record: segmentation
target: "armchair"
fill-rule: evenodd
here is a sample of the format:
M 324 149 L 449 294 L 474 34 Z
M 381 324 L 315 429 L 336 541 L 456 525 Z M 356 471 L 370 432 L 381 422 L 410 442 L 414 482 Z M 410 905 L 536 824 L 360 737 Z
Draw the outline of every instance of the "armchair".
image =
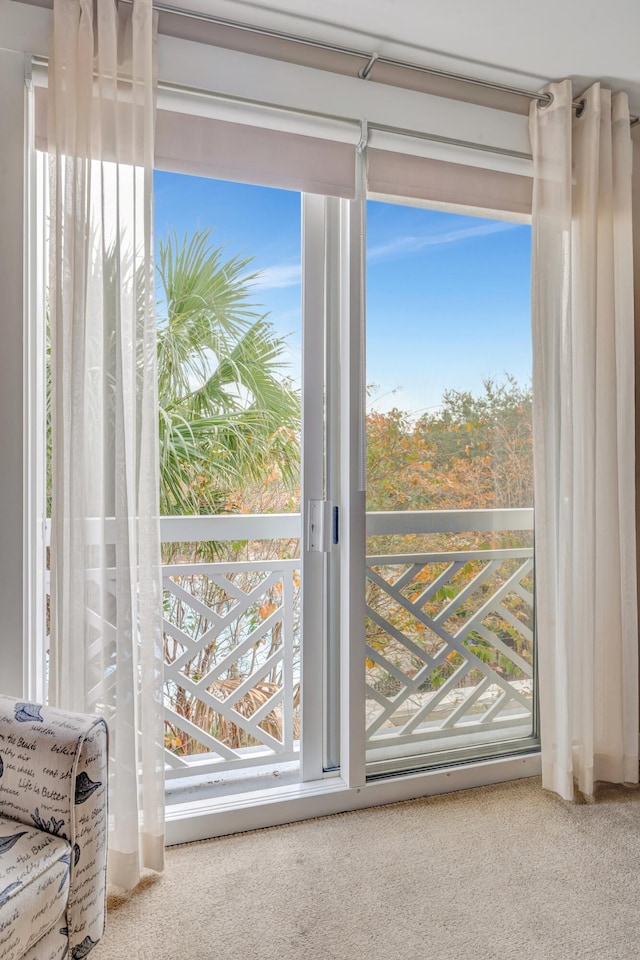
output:
M 83 960 L 103 935 L 105 920 L 107 841 L 107 728 L 103 718 L 66 712 L 0 695 L 0 959 L 9 960 Z

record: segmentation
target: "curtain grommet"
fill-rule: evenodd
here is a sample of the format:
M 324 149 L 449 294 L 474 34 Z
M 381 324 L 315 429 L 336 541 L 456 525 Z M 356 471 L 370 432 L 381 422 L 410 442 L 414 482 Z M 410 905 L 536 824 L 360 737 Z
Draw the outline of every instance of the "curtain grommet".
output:
M 584 113 L 587 103 L 586 99 L 582 98 L 579 102 L 576 108 L 576 112 L 575 114 L 576 118 L 580 118 Z

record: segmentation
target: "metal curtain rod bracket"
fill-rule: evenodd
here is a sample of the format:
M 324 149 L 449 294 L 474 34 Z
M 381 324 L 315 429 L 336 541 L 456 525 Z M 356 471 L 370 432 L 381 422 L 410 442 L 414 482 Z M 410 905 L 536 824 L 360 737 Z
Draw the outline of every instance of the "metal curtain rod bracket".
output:
M 359 141 L 356 147 L 358 153 L 363 153 L 367 146 L 369 137 L 369 130 L 367 121 L 362 118 L 359 122 L 360 130 L 360 136 Z
M 366 80 L 371 72 L 375 63 L 378 58 L 377 52 L 374 52 L 365 66 L 364 66 L 359 70 L 358 75 L 360 78 Z

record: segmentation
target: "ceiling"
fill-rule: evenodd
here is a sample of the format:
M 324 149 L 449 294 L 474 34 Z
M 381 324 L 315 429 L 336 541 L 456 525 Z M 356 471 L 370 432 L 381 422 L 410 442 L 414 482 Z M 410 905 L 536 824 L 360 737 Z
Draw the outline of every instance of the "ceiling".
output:
M 546 80 L 574 77 L 578 93 L 593 79 L 603 79 L 611 88 L 628 90 L 633 111 L 640 112 L 640 2 L 636 0 L 523 0 L 321 0 L 165 0 L 173 6 L 212 13 L 222 17 L 380 53 L 418 63 L 453 69 L 470 75 L 503 81 L 534 90 Z

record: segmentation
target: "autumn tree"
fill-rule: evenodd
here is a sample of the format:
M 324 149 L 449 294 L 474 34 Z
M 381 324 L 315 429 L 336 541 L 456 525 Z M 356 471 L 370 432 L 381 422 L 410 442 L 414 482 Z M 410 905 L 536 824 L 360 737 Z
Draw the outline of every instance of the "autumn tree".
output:
M 367 507 L 369 511 L 481 509 L 533 506 L 532 407 L 531 391 L 509 375 L 501 382 L 487 378 L 479 392 L 446 390 L 439 408 L 416 419 L 396 408 L 386 412 L 373 411 L 367 416 L 368 464 Z M 473 532 L 462 533 L 415 534 L 369 538 L 367 553 L 373 556 L 403 554 L 424 555 L 455 551 L 471 551 L 479 557 L 469 561 L 421 607 L 431 618 L 439 614 L 450 602 L 452 612 L 447 624 L 454 633 L 517 570 L 518 560 L 507 560 L 458 607 L 454 599 L 484 568 L 480 551 L 490 548 L 530 546 L 530 533 L 514 531 Z M 425 663 L 412 655 L 393 635 L 395 630 L 433 657 L 443 642 L 374 581 L 367 582 L 367 606 L 384 620 L 367 618 L 367 643 L 411 678 Z M 530 662 L 533 650 L 516 623 L 492 611 L 483 622 L 488 632 L 484 637 L 472 631 L 464 643 L 480 658 L 508 680 L 523 679 L 522 671 L 489 640 L 493 632 L 502 644 Z M 402 590 L 406 598 L 415 602 L 430 583 L 445 573 L 448 562 L 426 564 Z M 389 697 L 399 684 L 370 657 L 367 661 L 368 682 Z M 425 690 L 435 690 L 463 662 L 459 654 L 452 652 L 425 683 Z M 509 612 L 532 630 L 532 610 L 516 591 L 504 600 Z M 399 567 L 392 563 L 376 568 L 384 581 L 395 582 Z M 467 686 L 480 682 L 481 676 L 471 670 L 463 681 Z M 534 587 L 530 575 L 522 584 L 530 593 Z
M 396 408 L 384 413 L 373 411 L 367 417 L 368 510 L 478 509 L 496 507 L 506 508 L 531 506 L 533 501 L 532 431 L 532 402 L 530 389 L 519 385 L 513 377 L 507 376 L 501 384 L 490 378 L 485 379 L 480 393 L 454 390 L 445 391 L 439 409 L 414 420 L 411 415 Z
M 485 378 L 481 392 L 475 395 L 468 391 L 449 390 L 444 393 L 441 407 L 436 413 L 424 415 L 416 422 L 414 430 L 418 443 L 431 445 L 436 451 L 432 461 L 432 468 L 442 481 L 433 494 L 440 508 L 531 507 L 533 502 L 532 421 L 532 398 L 530 388 L 522 386 L 509 374 L 501 384 L 492 378 Z

